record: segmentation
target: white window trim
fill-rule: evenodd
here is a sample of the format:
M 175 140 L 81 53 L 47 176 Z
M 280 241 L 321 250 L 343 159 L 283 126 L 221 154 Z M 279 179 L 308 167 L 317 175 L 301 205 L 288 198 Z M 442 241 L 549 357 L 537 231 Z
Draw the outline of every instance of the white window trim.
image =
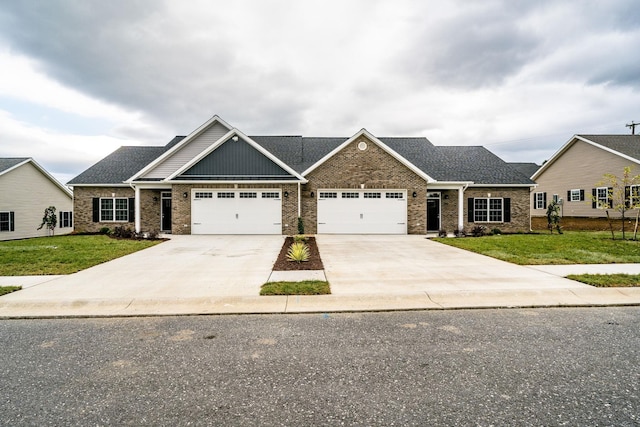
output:
M 609 199 L 609 192 L 608 187 L 597 187 L 596 190 L 596 198 L 597 202 L 596 205 L 598 209 L 605 209 Z M 604 190 L 605 197 L 604 199 L 604 203 L 602 203 L 602 199 L 600 195 L 601 190 Z
M 573 202 L 577 202 L 581 201 L 581 196 L 580 198 L 581 190 L 579 189 L 571 189 L 570 192 L 570 199 L 569 201 Z
M 473 214 L 474 218 L 474 223 L 504 223 L 504 198 L 500 198 L 492 197 L 491 198 L 485 197 L 484 198 L 480 197 L 481 198 L 474 198 L 474 210 Z M 496 212 L 498 209 L 491 209 L 491 200 L 500 200 L 500 220 L 491 220 L 491 211 Z M 477 209 L 476 202 L 478 200 L 486 200 L 487 209 Z M 477 219 L 477 212 L 486 212 L 487 221 Z
M 544 204 L 544 192 L 535 192 L 534 195 L 534 209 L 545 209 Z
M 7 224 L 7 228 L 6 230 L 0 229 L 0 232 L 11 232 L 11 215 L 10 211 L 0 211 L 0 214 L 5 214 L 7 215 L 7 219 L 6 224 Z
M 99 211 L 100 215 L 100 222 L 126 223 L 129 222 L 129 198 L 125 197 L 105 197 L 100 199 Z M 116 200 L 126 200 L 126 219 L 116 220 L 117 216 L 116 213 L 118 209 L 116 209 Z M 111 212 L 112 210 L 113 219 L 104 219 L 103 216 L 102 200 L 112 200 L 112 205 Z

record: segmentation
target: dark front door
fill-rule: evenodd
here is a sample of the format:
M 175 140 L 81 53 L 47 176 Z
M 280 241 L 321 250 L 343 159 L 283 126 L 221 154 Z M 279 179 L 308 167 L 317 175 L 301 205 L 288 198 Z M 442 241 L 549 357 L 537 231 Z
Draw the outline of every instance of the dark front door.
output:
M 427 199 L 427 231 L 438 231 L 440 228 L 440 199 Z
M 163 197 L 162 200 L 161 218 L 162 216 L 161 225 L 162 231 L 167 232 L 171 231 L 172 219 L 171 213 L 172 211 L 171 206 L 172 208 L 172 202 L 171 198 L 167 198 Z

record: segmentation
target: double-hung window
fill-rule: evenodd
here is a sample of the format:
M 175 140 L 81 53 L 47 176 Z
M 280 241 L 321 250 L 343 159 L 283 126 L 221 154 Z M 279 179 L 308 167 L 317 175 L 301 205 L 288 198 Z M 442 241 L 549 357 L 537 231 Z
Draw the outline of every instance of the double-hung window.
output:
M 630 206 L 636 206 L 640 204 L 640 185 L 631 185 L 629 190 Z
M 128 217 L 129 211 L 129 198 L 102 198 L 100 201 L 100 222 L 126 222 L 130 219 Z
M 60 211 L 59 213 L 60 219 L 59 224 L 60 228 L 64 228 L 73 227 L 73 218 L 72 220 L 73 215 L 71 211 Z
M 535 193 L 534 194 L 534 209 L 546 209 L 546 192 L 537 192 Z
M 584 199 L 584 190 L 576 189 L 572 189 L 569 193 L 569 201 L 572 202 L 576 202 L 583 201 Z
M 503 222 L 503 198 L 474 198 L 474 222 Z
M 0 232 L 5 232 L 14 231 L 14 212 L 0 212 Z
M 600 209 L 603 209 L 608 206 L 609 196 L 607 187 L 598 187 L 596 190 L 597 207 Z

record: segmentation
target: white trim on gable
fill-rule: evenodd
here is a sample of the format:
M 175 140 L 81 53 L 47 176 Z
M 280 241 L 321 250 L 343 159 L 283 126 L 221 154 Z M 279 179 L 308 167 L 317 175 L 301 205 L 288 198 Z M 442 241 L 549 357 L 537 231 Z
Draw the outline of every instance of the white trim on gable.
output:
M 534 174 L 531 179 L 535 181 L 543 172 L 561 156 L 572 146 L 578 141 L 581 141 L 597 148 L 638 164 L 640 164 L 640 159 L 637 159 L 597 143 L 580 135 L 576 134 L 545 162 Z
M 365 129 L 365 127 L 337 147 L 303 172 L 302 171 L 302 176 L 306 176 L 354 141 L 359 137 L 364 136 L 377 145 L 389 154 L 423 179 L 428 183 L 435 183 L 436 181 L 394 150 L 385 144 Z
M 210 127 L 217 123 L 225 127 L 230 131 L 233 129 L 232 127 L 218 116 L 214 115 L 213 117 L 196 129 L 170 149 L 165 152 L 131 177 L 124 182 L 131 182 L 147 173 L 156 167 L 165 160 L 170 157 L 184 146 L 197 137 Z
M 235 128 L 233 128 L 226 134 L 208 148 L 195 157 L 165 179 L 162 181 L 171 181 L 200 161 L 231 138 L 236 136 L 242 139 L 266 157 L 275 163 L 289 173 L 294 176 L 303 183 L 308 182 L 305 178 L 275 156 L 242 132 Z M 291 182 L 298 182 L 296 181 L 288 181 Z
M 66 186 L 61 183 L 54 177 L 45 169 L 40 165 L 32 158 L 27 158 L 27 159 L 15 165 L 0 172 L 0 176 L 5 174 L 11 171 L 15 170 L 24 165 L 30 163 L 40 172 L 53 183 L 58 187 L 71 198 L 73 197 L 73 192 Z

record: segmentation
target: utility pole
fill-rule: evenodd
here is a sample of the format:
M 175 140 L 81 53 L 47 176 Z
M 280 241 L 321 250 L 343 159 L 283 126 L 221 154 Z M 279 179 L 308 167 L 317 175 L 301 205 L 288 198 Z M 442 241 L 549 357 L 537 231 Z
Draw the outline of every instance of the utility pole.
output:
M 631 124 L 626 124 L 626 127 L 629 127 L 631 130 L 631 134 L 634 135 L 635 135 L 635 128 L 636 126 L 640 126 L 640 123 L 635 123 L 633 120 Z

